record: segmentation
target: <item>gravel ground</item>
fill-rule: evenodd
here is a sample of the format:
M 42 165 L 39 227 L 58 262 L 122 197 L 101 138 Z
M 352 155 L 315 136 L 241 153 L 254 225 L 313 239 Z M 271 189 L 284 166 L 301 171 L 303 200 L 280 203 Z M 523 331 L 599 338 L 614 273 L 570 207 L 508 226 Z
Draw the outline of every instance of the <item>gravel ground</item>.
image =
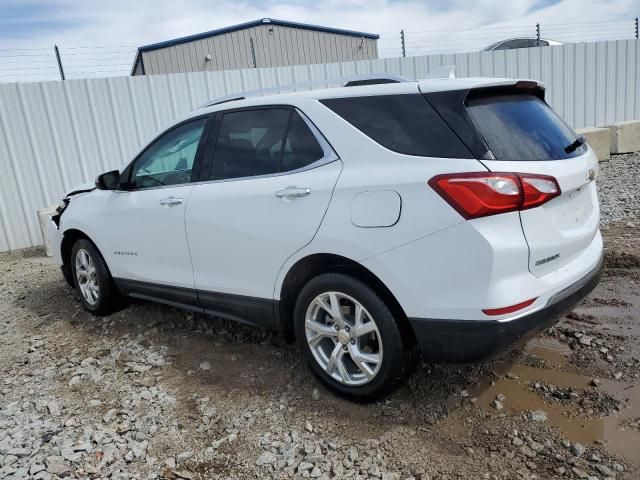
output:
M 635 225 L 640 225 L 640 192 L 637 187 L 640 177 L 640 152 L 629 154 L 613 155 L 610 160 L 600 162 L 600 175 L 597 181 L 601 208 L 601 224 L 607 225 L 613 222 L 628 222 Z
M 639 478 L 640 454 L 640 340 L 640 230 L 637 226 L 638 198 L 632 171 L 638 177 L 639 155 L 626 155 L 602 163 L 600 186 L 606 242 L 606 273 L 595 292 L 559 324 L 520 350 L 514 350 L 493 361 L 470 365 L 436 365 L 420 363 L 407 385 L 383 402 L 362 406 L 336 398 L 313 378 L 294 347 L 261 330 L 151 304 L 133 301 L 125 310 L 101 319 L 83 312 L 73 290 L 66 286 L 54 264 L 37 250 L 0 254 L 0 478 L 81 478 L 250 479 L 254 478 L 457 479 Z

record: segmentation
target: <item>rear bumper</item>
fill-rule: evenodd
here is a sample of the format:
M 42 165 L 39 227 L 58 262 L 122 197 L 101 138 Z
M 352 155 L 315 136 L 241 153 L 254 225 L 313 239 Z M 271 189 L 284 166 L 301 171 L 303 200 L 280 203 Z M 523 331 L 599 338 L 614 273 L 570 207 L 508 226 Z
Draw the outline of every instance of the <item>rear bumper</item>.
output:
M 596 267 L 576 282 L 553 295 L 544 307 L 530 314 L 509 321 L 487 320 L 453 320 L 409 318 L 423 357 L 429 360 L 441 362 L 467 362 L 481 359 L 517 343 L 523 342 L 553 325 L 594 289 L 600 280 L 603 266 L 603 257 L 601 257 Z

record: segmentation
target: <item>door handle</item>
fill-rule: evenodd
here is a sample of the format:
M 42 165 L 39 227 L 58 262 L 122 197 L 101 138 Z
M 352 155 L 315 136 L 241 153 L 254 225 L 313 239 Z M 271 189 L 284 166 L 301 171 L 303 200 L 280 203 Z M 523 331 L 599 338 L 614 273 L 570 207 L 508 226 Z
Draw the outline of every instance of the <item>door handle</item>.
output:
M 298 198 L 310 195 L 312 189 L 308 188 L 288 187 L 286 189 L 280 190 L 275 193 L 276 197 L 280 198 L 289 199 Z
M 172 207 L 174 206 L 181 205 L 183 201 L 181 198 L 170 196 L 159 201 L 160 205 L 167 207 Z

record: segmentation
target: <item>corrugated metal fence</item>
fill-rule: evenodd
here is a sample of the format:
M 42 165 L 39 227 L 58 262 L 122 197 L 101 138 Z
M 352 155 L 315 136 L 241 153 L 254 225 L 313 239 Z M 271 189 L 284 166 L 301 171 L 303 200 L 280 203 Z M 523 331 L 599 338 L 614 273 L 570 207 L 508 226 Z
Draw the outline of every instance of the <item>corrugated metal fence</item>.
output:
M 33 246 L 43 243 L 35 214 L 38 209 L 60 200 L 64 192 L 76 184 L 93 180 L 98 173 L 122 166 L 161 128 L 177 117 L 194 109 L 208 100 L 238 92 L 274 86 L 360 74 L 385 72 L 404 75 L 411 78 L 423 78 L 437 66 L 456 64 L 456 76 L 489 76 L 531 78 L 544 81 L 548 89 L 547 100 L 574 127 L 606 125 L 616 121 L 640 119 L 640 42 L 628 40 L 504 51 L 399 58 L 328 64 L 152 76 L 78 80 L 56 82 L 0 84 L 0 251 Z

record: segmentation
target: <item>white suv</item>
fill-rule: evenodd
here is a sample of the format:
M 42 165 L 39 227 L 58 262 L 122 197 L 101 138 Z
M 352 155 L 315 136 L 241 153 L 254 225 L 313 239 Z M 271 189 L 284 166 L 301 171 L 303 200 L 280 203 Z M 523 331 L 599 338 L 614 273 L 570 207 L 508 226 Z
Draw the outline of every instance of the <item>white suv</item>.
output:
M 545 103 L 543 84 L 526 80 L 470 78 L 414 81 L 367 80 L 339 88 L 226 100 L 200 108 L 159 135 L 122 170 L 101 174 L 92 188 L 76 190 L 66 197 L 50 225 L 56 259 L 87 310 L 97 315 L 112 312 L 127 295 L 228 318 L 281 332 L 298 343 L 312 371 L 331 389 L 354 400 L 374 400 L 396 388 L 410 372 L 417 353 L 434 361 L 473 361 L 548 327 L 594 288 L 600 277 L 603 250 L 595 183 L 598 166 L 595 154 Z

